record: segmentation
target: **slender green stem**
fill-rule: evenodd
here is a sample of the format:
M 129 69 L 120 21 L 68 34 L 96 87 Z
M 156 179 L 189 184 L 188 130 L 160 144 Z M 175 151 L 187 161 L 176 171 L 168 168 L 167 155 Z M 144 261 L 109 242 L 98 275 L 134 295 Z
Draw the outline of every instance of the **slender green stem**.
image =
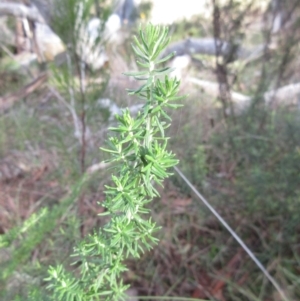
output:
M 94 301 L 95 297 L 105 300 L 119 300 L 124 297 L 124 293 L 129 286 L 122 284 L 121 275 L 127 269 L 123 262 L 128 256 L 137 258 L 146 250 L 151 249 L 159 240 L 152 235 L 159 229 L 149 216 L 150 210 L 147 205 L 154 197 L 159 195 L 153 183 L 162 184 L 164 179 L 171 174 L 167 171 L 178 163 L 173 154 L 166 150 L 167 138 L 164 134 L 164 130 L 168 125 L 164 119 L 171 120 L 164 110 L 169 107 L 176 108 L 181 105 L 169 104 L 169 101 L 178 100 L 177 96 L 179 84 L 177 80 L 171 80 L 166 76 L 164 81 L 159 80 L 157 76 L 171 72 L 168 68 L 155 69 L 162 60 L 158 60 L 159 54 L 167 45 L 169 41 L 167 29 L 148 25 L 145 30 L 146 34 L 140 29 L 140 40 L 135 38 L 136 45 L 132 49 L 141 60 L 141 64 L 147 69 L 141 72 L 125 74 L 140 80 L 146 80 L 146 84 L 135 90 L 129 90 L 129 94 L 134 94 L 146 101 L 143 112 L 139 113 L 135 119 L 131 116 L 128 109 L 116 116 L 119 126 L 109 129 L 116 134 L 109 138 L 108 147 L 101 149 L 111 154 L 111 159 L 107 162 L 115 162 L 116 174 L 112 176 L 112 186 L 106 186 L 106 198 L 103 204 L 106 210 L 105 215 L 110 215 L 110 221 L 96 233 L 86 238 L 75 250 L 75 255 L 82 261 L 79 281 L 73 274 L 66 272 L 62 266 L 48 270 L 53 284 L 48 285 L 55 291 L 54 297 L 58 300 Z

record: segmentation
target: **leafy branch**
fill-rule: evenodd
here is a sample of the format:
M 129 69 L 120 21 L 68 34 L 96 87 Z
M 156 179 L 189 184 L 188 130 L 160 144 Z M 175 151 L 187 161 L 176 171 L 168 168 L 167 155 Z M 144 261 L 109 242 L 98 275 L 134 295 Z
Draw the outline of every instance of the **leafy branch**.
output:
M 51 283 L 48 287 L 54 290 L 53 300 L 79 301 L 84 300 L 98 300 L 102 298 L 106 300 L 118 300 L 124 296 L 124 291 L 129 287 L 120 281 L 120 274 L 127 270 L 123 260 L 129 257 L 139 258 L 141 253 L 151 248 L 159 240 L 152 235 L 159 229 L 149 216 L 150 210 L 147 206 L 150 201 L 159 194 L 155 187 L 156 184 L 162 185 L 164 179 L 170 175 L 168 169 L 176 165 L 178 161 L 172 153 L 167 150 L 168 137 L 165 137 L 165 129 L 169 127 L 171 119 L 166 111 L 170 108 L 176 109 L 182 105 L 176 103 L 184 97 L 177 95 L 179 88 L 179 80 L 167 77 L 172 70 L 167 67 L 158 67 L 174 55 L 174 53 L 162 58 L 159 56 L 169 43 L 168 29 L 149 24 L 144 30 L 139 29 L 139 38 L 134 38 L 133 50 L 138 59 L 137 63 L 143 68 L 140 72 L 123 73 L 145 83 L 135 90 L 128 89 L 129 94 L 136 95 L 146 103 L 135 119 L 130 114 L 128 109 L 124 110 L 121 115 L 115 115 L 119 126 L 110 128 L 112 135 L 108 141 L 108 147 L 101 150 L 111 153 L 111 159 L 107 161 L 114 164 L 115 175 L 112 175 L 112 186 L 106 186 L 106 199 L 103 205 L 106 209 L 105 215 L 110 215 L 110 221 L 96 233 L 88 237 L 77 246 L 74 254 L 80 263 L 79 270 L 79 278 L 64 270 L 63 266 L 50 267 L 49 271 Z

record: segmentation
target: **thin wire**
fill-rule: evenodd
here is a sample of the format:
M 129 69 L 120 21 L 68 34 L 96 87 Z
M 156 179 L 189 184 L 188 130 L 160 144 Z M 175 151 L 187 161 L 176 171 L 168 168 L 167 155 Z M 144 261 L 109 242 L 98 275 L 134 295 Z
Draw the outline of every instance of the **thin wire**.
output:
M 289 300 L 277 282 L 270 274 L 249 248 L 247 246 L 238 235 L 209 203 L 199 192 L 191 183 L 181 171 L 175 166 L 174 169 L 185 182 L 197 196 L 205 205 L 215 216 L 241 246 L 255 263 L 277 290 L 281 297 L 283 301 L 289 301 Z
M 180 297 L 162 296 L 137 296 L 135 297 L 139 300 L 150 300 L 148 299 L 155 300 L 166 300 L 183 301 L 208 301 L 206 300 L 196 298 Z M 127 296 L 126 299 L 130 300 L 130 295 L 127 299 Z

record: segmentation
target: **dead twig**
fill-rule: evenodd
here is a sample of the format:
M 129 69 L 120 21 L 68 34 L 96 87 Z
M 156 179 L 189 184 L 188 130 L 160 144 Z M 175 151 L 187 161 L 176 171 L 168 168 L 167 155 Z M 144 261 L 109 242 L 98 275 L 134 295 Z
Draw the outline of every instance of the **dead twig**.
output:
M 9 15 L 10 15 L 21 18 L 26 18 L 32 21 L 42 23 L 46 23 L 45 20 L 39 12 L 38 9 L 34 6 L 29 6 L 31 7 L 22 4 L 16 3 L 11 3 L 3 2 L 5 3 L 0 3 L 0 16 Z
M 26 97 L 29 95 L 41 86 L 47 79 L 47 75 L 46 73 L 42 73 L 35 79 L 25 86 L 20 89 L 20 90 L 16 92 L 3 97 L 0 97 L 0 113 L 3 113 L 10 109 L 14 104 L 16 102 L 22 98 Z

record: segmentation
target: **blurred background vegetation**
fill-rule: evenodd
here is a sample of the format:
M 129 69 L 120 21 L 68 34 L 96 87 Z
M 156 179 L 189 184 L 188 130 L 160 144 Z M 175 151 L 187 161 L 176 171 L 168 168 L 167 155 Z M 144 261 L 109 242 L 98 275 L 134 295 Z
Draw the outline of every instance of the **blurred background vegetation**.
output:
M 169 26 L 173 41 L 167 51 L 177 50 L 177 54 L 172 63 L 177 77 L 181 79 L 182 94 L 188 93 L 182 109 L 172 113 L 173 122 L 168 134 L 172 137 L 170 147 L 180 159 L 179 168 L 240 236 L 280 285 L 290 301 L 300 300 L 300 75 L 299 70 L 300 0 L 232 0 L 172 1 L 166 0 L 132 1 L 76 0 L 30 1 L 0 1 L 0 300 L 48 300 L 45 280 L 49 264 L 61 263 L 69 267 L 73 246 L 83 237 L 104 223 L 104 218 L 97 215 L 103 211 L 100 203 L 104 200 L 103 187 L 110 182 L 110 169 L 103 162 L 105 154 L 98 150 L 105 142 L 108 127 L 114 123 L 114 115 L 127 106 L 134 115 L 141 106 L 140 100 L 128 97 L 125 89 L 136 85 L 121 73 L 137 69 L 129 43 L 140 25 L 149 21 Z M 160 191 L 162 196 L 150 204 L 154 220 L 161 226 L 160 244 L 137 261 L 129 260 L 130 271 L 124 274 L 124 282 L 131 284 L 131 300 L 139 300 L 139 296 L 164 296 L 167 301 L 178 297 L 222 301 L 241 300 L 262 301 L 281 300 L 280 295 L 231 236 L 192 193 L 175 173 Z M 18 14 L 17 6 L 27 9 L 26 13 Z

